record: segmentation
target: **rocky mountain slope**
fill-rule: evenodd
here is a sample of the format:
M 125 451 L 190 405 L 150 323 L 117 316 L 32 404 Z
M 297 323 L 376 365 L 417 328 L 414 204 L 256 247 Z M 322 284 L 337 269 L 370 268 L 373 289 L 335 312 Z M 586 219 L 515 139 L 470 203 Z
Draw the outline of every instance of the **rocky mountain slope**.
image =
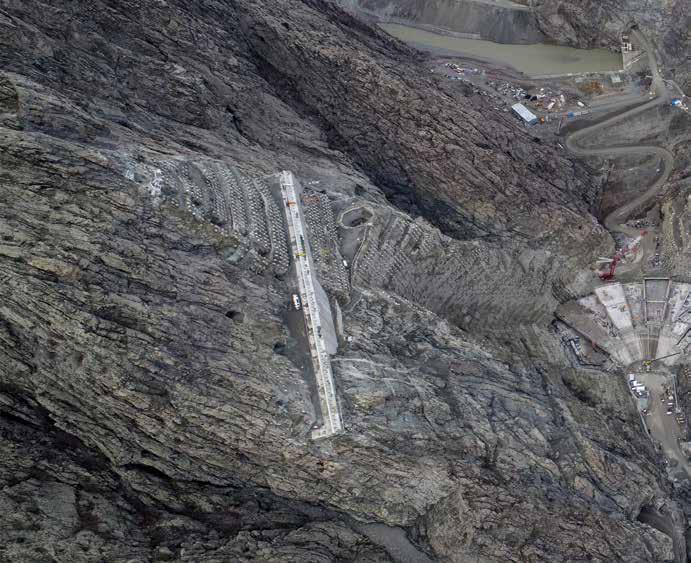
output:
M 534 7 L 541 30 L 548 36 L 561 43 L 566 43 L 583 47 L 602 46 L 615 46 L 619 45 L 621 32 L 627 25 L 636 24 L 641 31 L 653 41 L 668 69 L 675 74 L 681 85 L 689 77 L 686 61 L 687 38 L 689 10 L 688 3 L 682 0 L 655 0 L 651 2 L 643 2 L 639 0 L 629 0 L 625 2 L 592 0 L 531 0 L 518 0 L 523 4 L 530 4 Z
M 537 43 L 543 41 L 545 37 L 538 27 L 538 22 L 531 12 L 512 2 L 490 2 L 443 0 L 435 2 L 427 2 L 419 0 L 333 0 L 348 11 L 358 13 L 368 18 L 405 23 L 432 28 L 443 29 L 458 33 L 479 36 L 483 39 L 503 43 Z
M 535 43 L 547 40 L 583 48 L 604 47 L 619 48 L 622 30 L 634 24 L 655 43 L 661 58 L 667 62 L 668 69 L 682 86 L 689 77 L 687 61 L 688 3 L 683 0 L 624 1 L 610 0 L 515 0 L 509 2 L 488 2 L 481 0 L 440 0 L 431 3 L 424 0 L 333 0 L 346 9 L 372 18 L 441 28 L 457 32 L 478 34 L 484 39 L 505 43 Z
M 635 410 L 618 400 L 624 381 L 607 374 L 580 374 L 552 359 L 538 361 L 485 338 L 479 322 L 472 334 L 462 331 L 463 315 L 448 315 L 438 300 L 427 301 L 397 285 L 377 283 L 365 269 L 353 271 L 357 291 L 343 313 L 344 331 L 353 338 L 333 361 L 347 432 L 322 443 L 309 440 L 312 405 L 300 369 L 280 350 L 289 337 L 284 315 L 289 293 L 284 279 L 227 261 L 227 241 L 206 225 L 160 201 L 153 171 L 165 161 L 221 160 L 254 175 L 290 168 L 303 179 L 322 183 L 333 200 L 380 207 L 379 218 L 395 213 L 406 226 L 416 217 L 438 248 L 429 258 L 441 268 L 460 248 L 481 247 L 508 275 L 485 290 L 481 277 L 460 281 L 491 324 L 544 323 L 560 291 L 578 291 L 584 281 L 577 275 L 610 240 L 589 215 L 600 182 L 553 148 L 539 146 L 502 116 L 479 110 L 423 76 L 412 52 L 328 4 L 309 0 L 274 3 L 249 1 L 26 2 L 3 0 L 0 4 L 0 324 L 1 529 L 0 561 L 172 560 L 177 561 L 358 561 L 417 560 L 546 561 L 662 561 L 684 551 L 677 538 L 684 530 L 649 443 L 638 430 Z M 662 514 L 675 533 L 662 533 L 637 519 L 641 511 Z M 546 294 L 502 297 L 529 282 Z M 498 312 L 487 306 L 493 295 L 502 301 Z M 539 315 L 525 315 L 535 300 Z

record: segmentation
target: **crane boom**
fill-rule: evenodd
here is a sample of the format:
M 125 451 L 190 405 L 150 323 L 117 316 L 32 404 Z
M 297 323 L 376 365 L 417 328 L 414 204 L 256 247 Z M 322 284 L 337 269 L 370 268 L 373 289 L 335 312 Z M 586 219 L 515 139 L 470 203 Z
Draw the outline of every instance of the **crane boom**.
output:
M 611 262 L 609 270 L 605 272 L 600 273 L 599 276 L 603 281 L 610 280 L 614 277 L 616 267 L 620 259 L 620 258 L 617 254 Z
M 650 360 L 645 361 L 644 364 L 647 366 L 651 365 L 654 362 L 662 360 L 671 357 L 681 354 L 681 352 L 675 352 L 677 353 L 668 354 L 668 355 Z

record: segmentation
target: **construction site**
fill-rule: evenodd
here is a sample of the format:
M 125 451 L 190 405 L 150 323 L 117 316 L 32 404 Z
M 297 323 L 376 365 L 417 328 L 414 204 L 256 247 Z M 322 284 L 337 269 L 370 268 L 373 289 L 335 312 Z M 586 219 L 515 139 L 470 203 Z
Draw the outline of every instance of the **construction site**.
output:
M 287 171 L 280 174 L 280 188 L 286 216 L 291 250 L 298 286 L 298 297 L 293 299 L 293 306 L 297 309 L 302 309 L 308 334 L 307 339 L 314 374 L 318 390 L 320 419 L 311 435 L 315 439 L 328 437 L 338 433 L 343 429 L 343 425 L 332 373 L 330 355 L 336 352 L 336 339 L 332 315 L 327 297 L 316 276 L 309 238 L 307 232 L 300 199 L 301 192 L 294 179 L 292 173 Z
M 346 301 L 349 294 L 349 283 L 345 261 L 339 253 L 334 215 L 328 199 L 324 194 L 304 189 L 290 171 L 268 176 L 248 176 L 231 166 L 215 161 L 167 161 L 162 163 L 151 193 L 184 216 L 193 219 L 197 229 L 211 230 L 223 251 L 228 262 L 239 265 L 261 275 L 272 275 L 285 282 L 286 321 L 293 345 L 279 347 L 301 370 L 311 394 L 312 412 L 303 411 L 306 426 L 314 439 L 325 438 L 340 433 L 344 428 L 331 365 L 331 356 L 339 349 L 334 318 L 340 314 L 338 300 Z
M 680 58 L 686 34 L 683 0 L 603 2 L 572 0 L 332 0 L 170 2 L 28 2 L 5 2 L 0 10 L 0 307 L 1 563 L 131 561 L 475 563 L 685 562 L 691 543 L 691 119 L 688 111 L 691 74 Z
M 688 461 L 691 446 L 686 411 L 686 400 L 680 400 L 678 389 L 678 378 L 687 365 L 691 344 L 691 283 L 678 281 L 663 277 L 650 277 L 634 283 L 607 283 L 596 288 L 592 294 L 564 304 L 557 309 L 558 324 L 564 347 L 573 359 L 575 366 L 605 368 L 613 373 L 626 373 L 631 396 L 640 413 L 644 430 L 659 447 L 667 460 L 673 460 L 673 467 L 687 471 L 691 466 Z
M 561 305 L 557 311 L 558 318 L 567 324 L 596 348 L 605 352 L 623 366 L 651 360 L 671 368 L 681 361 L 691 342 L 691 284 L 673 281 L 668 278 L 645 278 L 642 282 L 628 283 L 610 283 L 596 288 L 593 294 Z
M 673 147 L 687 138 L 677 136 L 665 145 L 645 145 L 607 146 L 606 134 L 620 134 L 621 140 L 633 139 L 651 118 L 660 121 L 660 108 L 664 108 L 662 132 L 686 110 L 686 102 L 676 103 L 675 86 L 662 79 L 655 58 L 644 38 L 634 30 L 622 34 L 622 69 L 605 73 L 536 77 L 512 81 L 511 73 L 496 74 L 489 65 L 468 66 L 447 61 L 432 70 L 472 87 L 476 93 L 543 137 L 556 134 L 559 146 L 600 166 L 609 166 L 609 175 L 620 178 L 602 196 L 603 223 L 617 243 L 612 256 L 601 256 L 592 269 L 591 293 L 563 301 L 556 310 L 553 335 L 574 367 L 626 374 L 631 396 L 641 414 L 644 430 L 665 449 L 665 455 L 682 463 L 682 445 L 687 434 L 685 407 L 676 389 L 691 348 L 691 265 L 673 256 L 686 248 L 688 212 L 683 206 L 670 207 L 665 222 L 651 205 L 673 174 Z M 312 411 L 302 411 L 313 439 L 328 438 L 345 430 L 331 357 L 356 345 L 344 326 L 342 307 L 349 307 L 361 287 L 382 288 L 417 303 L 468 329 L 487 320 L 477 316 L 477 310 L 494 311 L 500 318 L 504 306 L 518 298 L 529 300 L 541 290 L 527 283 L 516 289 L 520 294 L 499 296 L 502 276 L 521 277 L 522 272 L 509 270 L 501 249 L 447 238 L 426 221 L 355 198 L 337 197 L 313 186 L 317 181 L 302 184 L 290 171 L 266 176 L 249 175 L 218 161 L 163 161 L 150 192 L 219 236 L 227 260 L 261 275 L 271 275 L 284 282 L 287 324 L 292 344 L 280 348 L 300 369 L 309 388 Z M 519 322 L 526 327 L 553 314 L 550 302 L 535 303 Z M 619 161 L 631 165 L 629 177 L 622 173 Z M 485 289 L 476 293 L 460 290 L 468 285 Z M 539 346 L 547 356 L 552 343 L 542 342 Z M 651 165 L 657 172 L 646 176 Z
M 270 274 L 286 282 L 286 322 L 293 342 L 285 351 L 300 368 L 311 395 L 312 411 L 303 413 L 313 439 L 333 437 L 345 429 L 330 358 L 353 340 L 344 331 L 341 308 L 351 302 L 352 287 L 383 287 L 444 315 L 460 325 L 473 326 L 475 308 L 502 308 L 496 298 L 456 291 L 473 280 L 485 287 L 506 264 L 494 250 L 443 239 L 426 221 L 390 211 L 382 216 L 376 208 L 350 198 L 333 200 L 322 190 L 304 187 L 290 171 L 268 176 L 245 175 L 234 167 L 217 161 L 163 161 L 150 192 L 212 230 L 221 241 L 227 260 L 263 275 Z M 622 130 L 632 136 L 630 123 L 646 119 L 647 109 L 674 106 L 665 112 L 667 126 L 675 117 L 674 111 L 686 111 L 686 102 L 676 102 L 674 87 L 661 78 L 654 55 L 636 30 L 622 34 L 622 69 L 606 73 L 548 76 L 512 82 L 510 73 L 449 62 L 431 69 L 470 86 L 480 95 L 541 135 L 559 135 L 565 148 L 585 158 L 646 158 L 632 161 L 634 173 L 627 179 L 623 174 L 602 197 L 603 222 L 614 237 L 617 246 L 612 256 L 602 256 L 594 267 L 592 293 L 561 304 L 556 312 L 555 333 L 575 366 L 633 373 L 631 394 L 640 411 L 646 431 L 659 443 L 667 443 L 670 389 L 676 389 L 677 373 L 691 346 L 691 272 L 679 271 L 679 261 L 667 259 L 663 246 L 684 237 L 686 213 L 670 211 L 672 237 L 663 235 L 659 212 L 641 216 L 673 173 L 671 146 L 631 145 L 614 149 L 602 145 L 606 134 Z M 672 393 L 675 431 L 687 425 L 677 394 Z M 658 171 L 646 180 L 650 185 L 643 193 L 637 186 L 644 176 L 635 173 L 652 164 Z M 535 322 L 546 312 L 536 303 L 525 323 Z M 676 441 L 668 457 L 682 457 Z M 653 396 L 665 397 L 664 408 L 658 408 Z M 537 290 L 525 285 L 526 299 Z M 617 175 L 617 165 L 609 173 Z
M 643 34 L 633 27 L 621 33 L 621 66 L 607 71 L 526 75 L 478 56 L 457 56 L 432 46 L 428 49 L 437 56 L 430 71 L 459 85 L 465 95 L 476 99 L 478 108 L 490 106 L 525 128 L 538 140 L 556 143 L 561 148 L 583 158 L 609 178 L 600 202 L 601 221 L 615 240 L 615 251 L 592 264 L 591 293 L 562 303 L 556 311 L 553 327 L 567 358 L 576 368 L 603 370 L 615 377 L 625 377 L 632 402 L 640 412 L 642 428 L 675 472 L 681 468 L 685 478 L 691 477 L 691 439 L 687 424 L 688 364 L 691 353 L 691 260 L 688 255 L 689 209 L 683 194 L 660 210 L 660 196 L 676 182 L 675 165 L 680 150 L 688 140 L 688 101 L 680 87 L 662 76 L 654 49 Z M 491 249 L 468 249 L 450 242 L 440 243 L 421 221 L 413 223 L 395 214 L 373 220 L 372 209 L 353 207 L 343 209 L 340 219 L 344 240 L 358 239 L 357 251 L 351 253 L 355 283 L 390 288 L 462 325 L 472 323 L 473 309 L 467 305 L 471 295 L 458 296 L 459 279 L 483 278 L 489 286 L 504 264 L 491 265 Z M 389 25 L 395 35 L 419 45 L 429 39 L 425 33 Z M 490 303 L 476 297 L 479 308 L 502 308 L 496 297 Z M 442 254 L 445 268 L 434 269 L 428 256 Z M 468 39 L 444 38 L 445 43 L 455 42 L 464 50 Z M 538 346 L 548 356 L 549 345 L 543 340 Z M 474 253 L 475 261 L 471 268 L 468 254 Z
M 341 321 L 341 308 L 351 300 L 351 282 L 357 287 L 386 287 L 433 310 L 443 308 L 446 315 L 455 318 L 453 299 L 458 299 L 458 307 L 467 307 L 469 295 L 456 295 L 452 288 L 472 277 L 488 277 L 490 271 L 503 267 L 499 261 L 493 264 L 487 250 L 453 241 L 445 242 L 434 228 L 423 220 L 412 221 L 404 215 L 390 212 L 385 217 L 374 207 L 341 200 L 334 202 L 325 193 L 303 187 L 290 171 L 264 177 L 248 177 L 232 167 L 216 162 L 168 161 L 161 165 L 161 196 L 172 206 L 212 229 L 224 242 L 227 260 L 263 275 L 270 274 L 284 280 L 287 288 L 286 303 L 288 325 L 297 344 L 292 351 L 312 392 L 313 413 L 308 421 L 314 439 L 332 436 L 343 430 L 343 421 L 330 359 L 347 341 Z M 575 365 L 628 370 L 647 367 L 636 381 L 649 381 L 648 389 L 656 389 L 651 373 L 664 373 L 669 379 L 685 358 L 691 345 L 691 283 L 666 276 L 649 276 L 624 282 L 636 272 L 627 262 L 643 267 L 640 235 L 609 259 L 602 259 L 592 294 L 562 304 L 556 311 L 558 333 Z M 442 248 L 448 256 L 441 271 L 431 270 Z M 469 310 L 460 308 L 458 322 L 463 322 Z M 440 284 L 440 274 L 448 280 Z

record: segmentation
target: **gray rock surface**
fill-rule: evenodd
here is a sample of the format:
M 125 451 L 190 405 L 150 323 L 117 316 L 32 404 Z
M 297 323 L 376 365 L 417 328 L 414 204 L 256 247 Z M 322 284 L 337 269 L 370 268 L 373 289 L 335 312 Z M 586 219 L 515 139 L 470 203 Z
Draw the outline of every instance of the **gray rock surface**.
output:
M 666 200 L 663 209 L 663 233 L 661 255 L 667 270 L 685 280 L 691 279 L 691 227 L 691 201 L 688 187 L 684 188 L 685 182 L 680 182 L 672 193 L 672 197 Z
M 545 37 L 538 27 L 538 22 L 532 13 L 517 3 L 509 2 L 443 0 L 435 2 L 427 2 L 423 0 L 335 0 L 340 6 L 349 11 L 360 14 L 377 21 L 399 23 L 423 27 L 427 29 L 478 36 L 483 39 L 504 43 L 537 43 L 543 41 Z
M 686 0 L 624 0 L 513 0 L 509 2 L 498 0 L 441 0 L 434 2 L 423 0 L 333 0 L 345 8 L 366 17 L 381 21 L 390 21 L 445 31 L 478 34 L 484 39 L 505 43 L 535 43 L 547 40 L 583 48 L 605 47 L 619 49 L 622 32 L 635 24 L 655 44 L 665 69 L 675 76 L 680 85 L 684 85 L 689 77 L 687 58 L 687 40 L 689 9 Z M 523 6 L 517 9 L 510 6 Z
M 614 403 L 605 409 L 577 389 L 578 376 L 552 358 L 517 354 L 512 344 L 484 338 L 480 322 L 464 333 L 461 300 L 428 279 L 429 298 L 389 278 L 379 282 L 363 267 L 352 265 L 353 297 L 343 308 L 343 332 L 352 337 L 332 362 L 348 431 L 317 444 L 309 439 L 312 405 L 300 368 L 275 348 L 290 337 L 283 317 L 290 295 L 285 281 L 276 272 L 229 260 L 238 242 L 159 197 L 155 171 L 171 161 L 232 164 L 251 177 L 289 167 L 302 178 L 320 182 L 338 205 L 370 205 L 374 210 L 369 245 L 380 250 L 388 238 L 381 231 L 392 216 L 405 229 L 416 223 L 431 242 L 430 263 L 412 261 L 418 272 L 473 259 L 475 245 L 507 278 L 482 290 L 483 277 L 448 279 L 492 325 L 503 317 L 506 327 L 544 321 L 550 307 L 583 284 L 575 275 L 612 241 L 589 214 L 599 181 L 552 149 L 538 146 L 501 116 L 485 113 L 420 77 L 412 52 L 331 6 L 316 2 L 108 1 L 42 4 L 5 0 L 0 5 L 0 389 L 0 480 L 1 561 L 171 560 L 176 561 L 387 561 L 412 548 L 432 560 L 539 561 L 661 561 L 669 557 L 673 541 L 636 518 L 643 507 L 655 507 L 682 529 L 655 456 L 629 406 Z M 402 528 L 409 543 L 397 550 L 363 532 L 357 520 Z M 624 380 L 597 372 L 604 396 L 620 392 Z M 538 314 L 525 314 L 535 299 L 521 285 L 548 293 L 537 301 Z
M 113 561 L 245 561 L 253 560 L 326 562 L 344 558 L 360 562 L 389 560 L 386 552 L 356 531 L 342 515 L 281 499 L 264 490 L 253 491 L 186 480 L 173 481 L 164 475 L 144 466 L 128 466 L 111 470 L 107 459 L 90 449 L 73 436 L 59 430 L 50 422 L 45 411 L 23 401 L 4 387 L 0 398 L 4 407 L 0 427 L 3 444 L 0 476 L 0 506 L 2 510 L 0 562 L 20 562 L 67 561 L 74 562 Z
M 621 32 L 634 23 L 648 37 L 652 40 L 658 51 L 660 59 L 664 61 L 664 69 L 673 73 L 681 85 L 688 79 L 687 50 L 687 41 L 689 6 L 684 0 L 655 0 L 651 1 L 629 0 L 624 2 L 613 0 L 530 0 L 536 11 L 540 29 L 549 37 L 559 42 L 582 47 L 604 46 L 619 47 Z M 526 5 L 528 0 L 521 0 Z
M 512 319 L 514 325 L 545 324 L 550 319 L 557 304 L 567 295 L 578 293 L 592 275 L 577 262 L 571 262 L 573 254 L 559 244 L 526 245 L 521 230 L 500 238 L 459 241 L 444 235 L 427 222 L 419 218 L 415 222 L 408 216 L 385 207 L 367 206 L 372 214 L 369 225 L 345 231 L 343 236 L 360 237 L 364 239 L 353 260 L 353 282 L 364 287 L 380 287 L 409 299 L 469 330 L 484 332 L 505 327 L 507 319 Z M 612 251 L 599 224 L 592 222 L 586 226 L 578 223 L 575 234 L 579 237 L 588 232 L 577 252 L 586 251 L 592 255 L 602 255 Z M 558 281 L 564 269 L 578 273 L 571 280 Z

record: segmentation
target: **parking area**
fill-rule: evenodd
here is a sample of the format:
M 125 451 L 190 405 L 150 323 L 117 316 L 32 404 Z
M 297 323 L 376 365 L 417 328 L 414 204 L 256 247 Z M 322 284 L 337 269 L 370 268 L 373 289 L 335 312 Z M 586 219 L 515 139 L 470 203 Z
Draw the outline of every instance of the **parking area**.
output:
M 682 436 L 684 421 L 681 409 L 677 407 L 672 376 L 663 372 L 647 372 L 643 371 L 633 374 L 636 382 L 642 384 L 647 392 L 647 412 L 644 416 L 644 420 L 654 442 L 659 445 L 664 456 L 669 462 L 670 466 L 688 471 L 688 463 L 686 457 L 681 451 L 679 443 Z M 637 398 L 641 407 L 640 397 Z

